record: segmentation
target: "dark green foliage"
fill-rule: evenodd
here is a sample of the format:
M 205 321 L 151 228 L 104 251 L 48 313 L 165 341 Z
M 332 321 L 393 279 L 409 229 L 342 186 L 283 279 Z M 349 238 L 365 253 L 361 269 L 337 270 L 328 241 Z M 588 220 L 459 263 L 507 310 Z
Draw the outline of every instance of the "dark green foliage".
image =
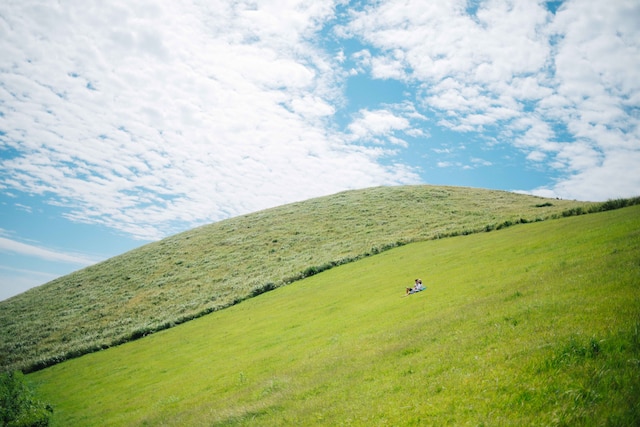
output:
M 496 229 L 499 230 L 504 228 L 509 227 L 513 225 L 513 222 L 509 220 L 508 220 L 498 225 Z
M 567 217 L 580 215 L 588 213 L 586 210 L 581 207 L 575 207 L 577 208 L 573 208 L 563 211 L 562 214 L 563 217 Z
M 0 373 L 0 425 L 8 427 L 36 427 L 47 426 L 53 410 L 50 406 L 36 399 L 34 392 L 27 383 L 23 374 L 18 371 L 13 372 Z
M 302 278 L 309 277 L 321 272 L 321 270 L 319 267 L 313 266 L 311 267 L 309 267 L 302 272 Z
M 276 289 L 277 286 L 272 282 L 269 282 L 261 286 L 254 288 L 251 294 L 252 297 L 257 296 L 266 292 Z
M 600 212 L 622 208 L 635 205 L 640 204 L 640 197 L 634 197 L 636 198 L 621 199 L 617 199 L 609 200 L 591 209 L 598 209 L 596 210 L 590 210 L 590 212 L 596 212 L 594 211 Z
M 588 207 L 583 207 L 581 206 L 562 211 L 562 217 L 567 217 L 591 213 L 603 212 L 623 208 L 640 204 L 640 197 L 636 197 L 632 198 L 625 198 L 609 200 L 600 204 L 595 204 Z

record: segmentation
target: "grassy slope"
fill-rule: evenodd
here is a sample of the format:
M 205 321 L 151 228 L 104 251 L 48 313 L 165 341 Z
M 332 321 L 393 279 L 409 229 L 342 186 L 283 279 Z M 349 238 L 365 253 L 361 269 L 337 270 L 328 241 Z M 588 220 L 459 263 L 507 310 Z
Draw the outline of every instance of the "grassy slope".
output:
M 53 425 L 556 425 L 637 425 L 640 421 L 640 262 L 640 206 L 615 211 L 523 225 L 493 232 L 411 244 L 342 266 L 174 328 L 131 343 L 62 363 L 30 375 L 29 379 L 39 385 L 41 396 L 55 406 Z M 402 299 L 403 289 L 416 277 L 423 277 L 428 290 Z
M 531 221 L 560 215 L 564 210 L 594 206 L 588 203 L 545 199 L 505 192 L 453 187 L 411 186 L 407 187 L 386 187 L 346 192 L 242 216 L 192 230 L 137 249 L 61 278 L 0 303 L 0 369 L 22 369 L 27 371 L 101 348 L 114 345 L 233 304 L 267 287 L 293 281 L 310 268 L 340 263 L 404 243 L 497 227 L 507 221 L 516 222 L 522 218 Z M 547 203 L 553 206 L 535 207 Z

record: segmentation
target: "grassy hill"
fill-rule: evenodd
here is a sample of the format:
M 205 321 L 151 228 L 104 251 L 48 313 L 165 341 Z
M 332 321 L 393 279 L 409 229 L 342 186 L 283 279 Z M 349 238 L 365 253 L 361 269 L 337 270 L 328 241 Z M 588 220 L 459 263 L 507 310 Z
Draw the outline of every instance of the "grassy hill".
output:
M 117 347 L 62 363 L 27 376 L 54 409 L 53 426 L 127 425 L 344 425 L 365 426 L 388 425 L 636 425 L 640 424 L 640 206 L 613 211 L 533 223 L 496 231 L 414 243 L 349 263 L 176 327 Z M 424 279 L 427 290 L 408 297 L 401 297 L 416 276 Z
M 229 306 L 250 297 L 329 268 L 411 242 L 497 229 L 514 223 L 536 221 L 597 209 L 600 204 L 545 199 L 506 192 L 452 187 L 411 186 L 407 187 L 385 187 L 346 192 L 271 209 L 223 221 L 188 231 L 142 247 L 63 277 L 0 303 L 0 369 L 36 370 L 76 356 L 122 343 Z

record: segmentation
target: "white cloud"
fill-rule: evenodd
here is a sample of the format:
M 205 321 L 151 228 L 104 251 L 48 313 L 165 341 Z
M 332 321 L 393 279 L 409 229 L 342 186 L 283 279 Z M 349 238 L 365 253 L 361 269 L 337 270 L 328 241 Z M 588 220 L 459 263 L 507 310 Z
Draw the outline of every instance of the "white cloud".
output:
M 481 167 L 479 166 L 487 167 L 492 165 L 492 162 L 485 159 L 479 158 L 473 158 L 472 157 L 471 162 L 474 166 L 475 167 Z
M 381 145 L 389 144 L 406 148 L 410 145 L 406 140 L 398 135 L 403 133 L 406 137 L 415 138 L 426 138 L 430 135 L 422 126 L 428 118 L 418 112 L 413 104 L 409 102 L 404 102 L 398 104 L 384 105 L 383 108 L 374 110 L 362 109 L 355 116 L 351 123 L 347 126 L 348 136 L 354 141 L 369 141 Z
M 352 56 L 353 61 L 355 62 L 357 66 L 354 70 L 355 74 L 365 72 L 367 68 L 371 67 L 371 53 L 366 49 L 354 53 Z
M 392 112 L 387 110 L 377 110 L 375 111 L 363 110 L 359 112 L 359 117 L 348 126 L 349 131 L 358 139 L 365 139 L 374 136 L 391 134 L 394 130 L 404 130 L 410 127 L 410 123 L 408 119 L 396 115 Z
M 540 162 L 544 161 L 547 157 L 545 153 L 540 151 L 532 151 L 527 155 L 527 159 L 536 162 Z
M 435 148 L 431 150 L 438 154 L 450 154 L 452 151 L 452 149 L 448 148 L 438 149 L 440 148 Z
M 594 147 L 589 144 L 582 142 L 576 142 L 572 143 L 561 144 L 561 148 L 555 157 L 555 160 L 563 163 L 565 169 L 579 172 L 595 168 L 601 166 L 602 162 L 602 154 Z
M 33 0 L 0 4 L 3 21 L 0 27 L 0 100 L 6 108 L 0 118 L 3 145 L 19 151 L 19 155 L 2 160 L 2 185 L 18 191 L 45 196 L 49 203 L 69 209 L 66 216 L 75 221 L 102 224 L 144 239 L 155 239 L 190 224 L 203 223 L 292 201 L 352 188 L 419 181 L 410 167 L 384 167 L 379 160 L 393 151 L 361 144 L 357 145 L 325 123 L 340 101 L 338 60 L 312 44 L 313 36 L 333 13 L 333 3 L 286 2 L 230 3 L 225 1 L 168 3 L 146 2 L 89 2 L 64 5 Z M 389 128 L 405 128 L 400 119 Z
M 370 59 L 371 73 L 374 78 L 381 79 L 394 79 L 401 80 L 405 78 L 405 71 L 403 67 L 403 61 L 399 58 L 402 56 L 401 51 L 396 51 L 397 57 L 395 55 L 390 57 L 374 57 Z
M 555 197 L 561 197 L 567 199 L 602 201 L 612 199 L 637 196 L 640 185 L 640 175 L 636 173 L 637 169 L 629 169 L 629 165 L 640 165 L 640 153 L 636 151 L 618 151 L 606 157 L 600 164 L 596 164 L 584 169 L 568 178 L 560 181 L 554 185 L 553 189 L 545 188 L 534 189 L 531 193 L 544 196 L 551 194 Z
M 340 32 L 366 40 L 366 61 L 360 61 L 361 67 L 369 67 L 372 77 L 401 79 L 422 88 L 420 109 L 439 114 L 438 125 L 459 132 L 498 132 L 499 139 L 523 150 L 530 161 L 538 163 L 545 161 L 561 175 L 551 192 L 567 198 L 578 195 L 601 198 L 607 194 L 604 187 L 594 185 L 598 177 L 618 178 L 620 190 L 612 189 L 610 193 L 639 194 L 640 187 L 634 179 L 623 178 L 619 171 L 635 171 L 638 166 L 636 153 L 640 152 L 640 27 L 640 4 L 634 0 L 603 2 L 595 0 L 565 1 L 555 15 L 548 11 L 543 1 L 531 2 L 496 0 L 476 2 L 477 10 L 470 12 L 466 1 L 424 3 L 417 0 L 403 1 L 391 0 L 362 8 Z M 584 191 L 582 182 L 588 182 L 600 190 Z
M 20 242 L 11 239 L 0 237 L 0 251 L 28 256 L 50 261 L 57 261 L 85 266 L 93 264 L 98 261 L 96 260 L 87 258 L 86 256 L 61 252 L 41 247 Z
M 403 63 L 399 67 L 407 70 L 406 78 L 437 82 L 451 75 L 456 78 L 478 76 L 481 83 L 487 77 L 487 84 L 503 80 L 517 74 L 538 71 L 547 59 L 549 46 L 547 40 L 536 30 L 549 20 L 548 12 L 540 5 L 533 2 L 516 2 L 498 1 L 482 2 L 475 16 L 468 15 L 465 9 L 467 3 L 462 1 L 425 4 L 418 0 L 408 1 L 387 1 L 375 7 L 369 7 L 357 14 L 344 31 L 361 36 L 372 45 L 383 50 L 385 62 L 395 61 Z

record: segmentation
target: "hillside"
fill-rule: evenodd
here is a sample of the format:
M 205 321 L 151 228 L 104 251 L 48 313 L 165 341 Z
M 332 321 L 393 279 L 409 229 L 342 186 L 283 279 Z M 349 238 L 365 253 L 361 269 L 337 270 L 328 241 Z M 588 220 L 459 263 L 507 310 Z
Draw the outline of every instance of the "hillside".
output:
M 537 221 L 560 216 L 567 212 L 585 212 L 597 205 L 588 203 L 545 199 L 506 192 L 453 187 L 411 186 L 407 187 L 384 187 L 346 192 L 271 209 L 222 221 L 185 232 L 139 248 L 63 277 L 0 303 L 0 366 L 5 369 L 35 370 L 89 352 L 119 344 L 229 306 L 252 296 L 334 266 L 411 242 L 489 230 L 520 222 Z
M 344 265 L 179 326 L 124 345 L 71 360 L 27 376 L 44 400 L 54 405 L 52 426 L 89 426 L 188 425 L 231 426 L 347 425 L 358 426 L 414 425 L 567 426 L 594 425 L 629 426 L 640 424 L 640 263 L 640 206 L 614 211 L 528 224 L 492 232 L 410 244 Z M 428 289 L 418 294 L 402 298 L 404 287 L 418 277 L 423 278 Z

